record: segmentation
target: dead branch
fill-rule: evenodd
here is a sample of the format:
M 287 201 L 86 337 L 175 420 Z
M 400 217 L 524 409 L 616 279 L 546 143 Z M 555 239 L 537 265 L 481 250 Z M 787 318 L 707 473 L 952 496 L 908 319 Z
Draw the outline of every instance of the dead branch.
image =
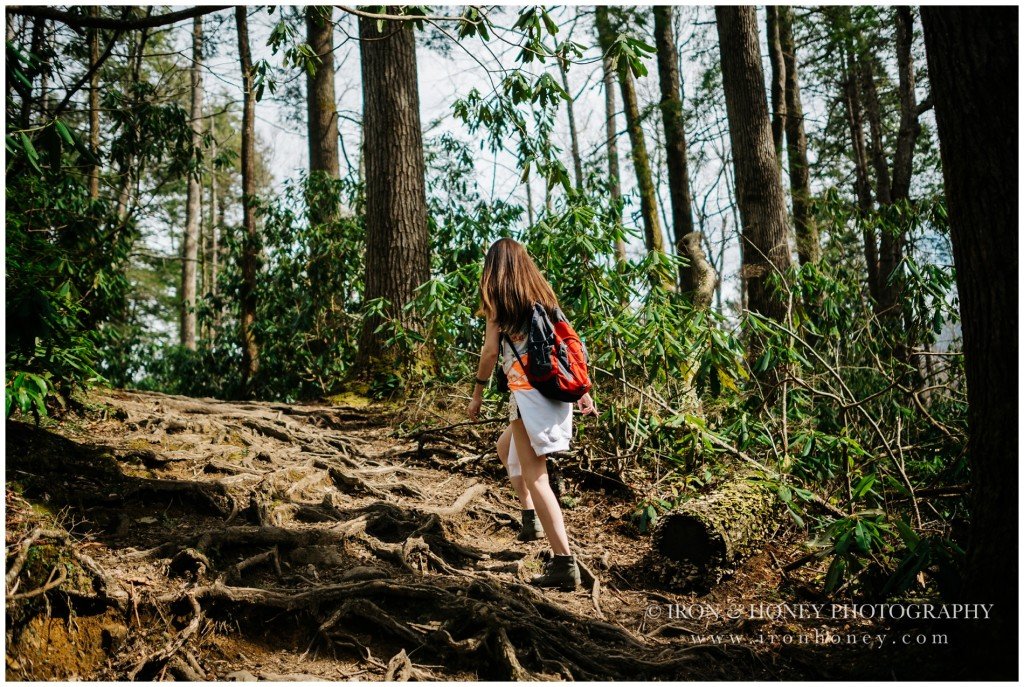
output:
M 7 601 L 29 598 L 43 594 L 59 586 L 66 580 L 67 574 L 67 570 L 65 566 L 57 564 L 51 571 L 48 581 L 42 586 L 27 592 L 13 593 L 6 596 Z M 60 572 L 58 578 L 54 581 L 53 574 L 59 570 Z

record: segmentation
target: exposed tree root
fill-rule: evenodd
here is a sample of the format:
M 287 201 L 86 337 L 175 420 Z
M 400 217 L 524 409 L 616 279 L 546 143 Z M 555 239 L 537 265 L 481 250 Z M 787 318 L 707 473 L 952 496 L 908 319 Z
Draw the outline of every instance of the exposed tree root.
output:
M 128 671 L 128 680 L 135 680 L 142 670 L 155 664 L 161 664 L 175 655 L 198 630 L 202 615 L 202 611 L 195 597 L 187 594 L 186 598 L 192 607 L 193 617 L 185 628 L 169 643 L 163 648 L 140 661 Z

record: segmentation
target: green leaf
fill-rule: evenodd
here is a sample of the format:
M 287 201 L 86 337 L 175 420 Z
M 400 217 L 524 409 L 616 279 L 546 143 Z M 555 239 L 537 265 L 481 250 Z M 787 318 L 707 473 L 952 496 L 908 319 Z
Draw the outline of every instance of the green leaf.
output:
M 852 496 L 854 500 L 859 499 L 872 488 L 876 480 L 875 474 L 869 474 L 862 477 L 852 491 Z
M 805 523 L 801 516 L 797 512 L 791 505 L 788 509 L 790 515 L 798 527 L 803 528 L 805 527 Z
M 866 531 L 863 525 L 863 522 L 858 520 L 854 530 L 854 536 L 857 544 L 863 553 L 870 553 L 870 540 Z
M 904 543 L 911 552 L 915 551 L 920 541 L 919 537 L 903 519 L 897 519 L 895 522 L 896 527 Z
M 75 141 L 67 127 L 61 119 L 54 119 L 54 125 L 56 130 L 67 144 L 74 146 L 75 145 Z
M 47 385 L 45 379 L 36 375 L 32 375 L 30 378 L 32 382 L 36 385 L 42 395 L 45 395 L 47 392 Z
M 846 560 L 837 555 L 832 561 L 827 572 L 825 582 L 825 592 L 831 592 L 836 588 L 841 580 L 844 574 L 846 566 Z
M 20 136 L 22 147 L 25 152 L 28 159 L 33 168 L 41 174 L 42 170 L 38 163 L 38 154 L 28 136 L 24 132 L 20 132 Z
M 784 485 L 780 485 L 777 491 L 778 496 L 783 502 L 789 504 L 792 500 L 792 491 L 788 486 Z
M 47 412 L 45 404 L 45 397 L 42 395 L 38 395 L 34 394 L 32 399 L 37 409 L 38 413 L 42 416 L 46 416 Z

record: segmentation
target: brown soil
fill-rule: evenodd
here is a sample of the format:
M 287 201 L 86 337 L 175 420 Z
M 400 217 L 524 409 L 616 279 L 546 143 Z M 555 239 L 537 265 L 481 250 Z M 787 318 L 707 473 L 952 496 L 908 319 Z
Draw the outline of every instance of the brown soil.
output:
M 499 422 L 426 431 L 418 416 L 391 408 L 220 401 L 132 391 L 92 391 L 97 410 L 41 428 L 17 421 L 7 421 L 7 680 L 443 679 L 883 679 L 949 675 L 921 650 L 756 641 L 757 636 L 888 631 L 876 621 L 824 622 L 820 619 L 671 617 L 673 608 L 818 602 L 813 566 L 783 574 L 784 564 L 801 556 L 796 535 L 783 531 L 727 580 L 704 595 L 665 588 L 651 572 L 650 541 L 626 521 L 635 499 L 584 487 L 565 466 L 566 524 L 588 582 L 577 592 L 540 591 L 525 583 L 541 567 L 545 542 L 517 543 L 518 505 L 493 450 Z M 721 642 L 696 640 L 701 635 L 735 633 Z M 429 425 L 437 427 L 457 420 L 436 417 Z

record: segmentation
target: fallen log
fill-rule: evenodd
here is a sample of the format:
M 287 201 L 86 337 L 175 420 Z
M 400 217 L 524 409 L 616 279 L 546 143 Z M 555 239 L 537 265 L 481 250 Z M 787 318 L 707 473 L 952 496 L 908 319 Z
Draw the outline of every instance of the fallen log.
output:
M 735 571 L 739 564 L 762 546 L 778 523 L 777 496 L 762 484 L 751 481 L 753 473 L 741 473 L 707 495 L 685 502 L 660 518 L 655 526 L 652 538 L 653 550 L 661 560 L 664 580 L 673 586 L 688 587 L 710 587 Z

